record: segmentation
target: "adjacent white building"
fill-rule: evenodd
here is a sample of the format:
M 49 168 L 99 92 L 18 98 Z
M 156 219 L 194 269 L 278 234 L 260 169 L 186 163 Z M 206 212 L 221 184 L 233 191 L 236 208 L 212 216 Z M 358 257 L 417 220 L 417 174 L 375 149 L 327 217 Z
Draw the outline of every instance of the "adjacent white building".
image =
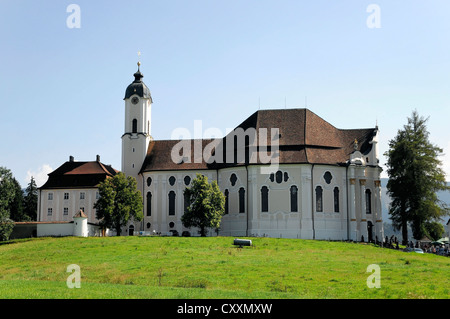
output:
M 98 184 L 107 178 L 115 175 L 118 171 L 111 167 L 100 162 L 100 156 L 97 156 L 95 161 L 76 161 L 71 155 L 67 161 L 54 171 L 50 173 L 47 181 L 43 186 L 38 189 L 38 208 L 37 213 L 39 222 L 70 222 L 74 221 L 74 216 L 82 212 L 83 216 L 86 216 L 88 222 L 92 224 L 98 224 L 94 205 L 99 196 L 98 188 Z

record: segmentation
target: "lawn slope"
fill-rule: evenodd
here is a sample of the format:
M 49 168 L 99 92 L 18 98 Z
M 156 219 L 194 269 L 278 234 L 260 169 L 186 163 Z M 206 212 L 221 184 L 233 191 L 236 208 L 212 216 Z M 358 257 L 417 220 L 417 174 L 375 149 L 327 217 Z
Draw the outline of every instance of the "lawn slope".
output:
M 63 238 L 39 238 L 0 245 L 0 298 L 184 298 L 364 298 L 449 298 L 449 278 L 450 258 L 426 254 L 406 253 L 365 244 L 290 239 L 252 238 L 253 247 L 237 248 L 232 245 L 233 237 L 200 238 L 168 237 L 96 237 L 86 238 L 67 237 Z M 66 282 L 68 276 L 67 267 L 72 264 L 80 266 L 81 288 L 68 289 Z M 366 268 L 374 263 L 380 267 L 380 288 L 368 288 L 367 279 L 371 274 Z

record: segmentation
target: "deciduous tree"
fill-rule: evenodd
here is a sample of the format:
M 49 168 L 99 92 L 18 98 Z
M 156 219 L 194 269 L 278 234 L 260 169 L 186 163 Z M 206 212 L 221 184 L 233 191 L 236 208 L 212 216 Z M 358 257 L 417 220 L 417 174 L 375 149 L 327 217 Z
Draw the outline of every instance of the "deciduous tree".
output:
M 10 218 L 10 206 L 14 199 L 15 192 L 14 189 L 14 179 L 12 174 L 10 170 L 4 167 L 0 167 L 0 241 L 8 240 L 14 226 L 13 222 Z
M 143 206 L 141 193 L 137 188 L 136 178 L 130 176 L 126 177 L 124 173 L 120 172 L 113 177 L 107 178 L 98 185 L 99 193 L 99 198 L 94 205 L 96 212 L 96 216 L 103 228 L 110 228 L 115 229 L 118 236 L 120 236 L 122 227 L 126 225 L 131 218 L 137 221 L 143 220 Z
M 220 190 L 216 181 L 209 183 L 207 177 L 200 174 L 197 174 L 196 178 L 192 182 L 192 187 L 187 187 L 184 191 L 184 195 L 188 205 L 186 210 L 181 219 L 184 226 L 188 228 L 195 227 L 199 227 L 201 236 L 206 236 L 206 228 L 214 228 L 218 229 L 224 212 L 225 197 Z

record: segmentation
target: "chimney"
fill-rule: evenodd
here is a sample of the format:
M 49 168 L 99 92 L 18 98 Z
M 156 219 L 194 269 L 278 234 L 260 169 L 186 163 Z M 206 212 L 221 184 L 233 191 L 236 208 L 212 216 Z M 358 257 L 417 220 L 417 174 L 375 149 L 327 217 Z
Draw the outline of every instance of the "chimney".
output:
M 74 162 L 74 157 L 72 156 L 70 156 L 69 159 L 70 162 Z
M 99 162 L 100 162 L 100 155 L 96 155 L 96 161 Z

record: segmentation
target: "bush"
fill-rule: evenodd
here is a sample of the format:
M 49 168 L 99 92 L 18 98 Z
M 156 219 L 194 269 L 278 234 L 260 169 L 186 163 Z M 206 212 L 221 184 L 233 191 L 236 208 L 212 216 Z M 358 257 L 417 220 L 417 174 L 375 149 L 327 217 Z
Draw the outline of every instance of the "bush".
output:
M 0 220 L 0 241 L 5 241 L 9 240 L 9 238 L 14 228 L 14 223 L 11 219 L 7 218 L 6 219 Z

